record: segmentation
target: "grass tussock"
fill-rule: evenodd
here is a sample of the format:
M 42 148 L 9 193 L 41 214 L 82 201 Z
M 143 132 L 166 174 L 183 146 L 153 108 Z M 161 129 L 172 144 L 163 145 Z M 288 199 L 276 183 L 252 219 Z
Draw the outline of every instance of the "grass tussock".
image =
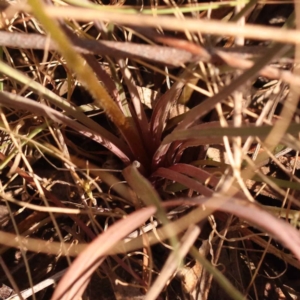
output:
M 300 239 L 299 230 L 299 138 L 300 52 L 299 47 L 300 7 L 297 2 L 232 1 L 207 3 L 186 1 L 173 2 L 105 1 L 47 1 L 29 0 L 25 2 L 1 1 L 0 36 L 0 191 L 1 195 L 0 212 L 0 299 L 104 299 L 192 299 L 196 300 L 259 299 L 299 299 Z

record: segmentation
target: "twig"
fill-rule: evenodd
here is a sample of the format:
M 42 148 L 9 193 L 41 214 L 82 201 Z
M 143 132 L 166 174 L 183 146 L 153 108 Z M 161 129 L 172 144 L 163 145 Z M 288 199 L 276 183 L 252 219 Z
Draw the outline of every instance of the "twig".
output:
M 71 39 L 75 49 L 78 53 L 85 54 L 107 55 L 122 58 L 140 58 L 158 62 L 172 66 L 179 66 L 182 64 L 195 60 L 195 55 L 187 51 L 179 49 L 161 46 L 157 46 L 132 43 L 98 40 L 71 37 Z M 46 49 L 53 50 L 57 50 L 57 46 L 54 41 L 47 37 L 39 34 L 13 33 L 2 31 L 0 31 L 0 45 L 8 47 L 28 49 L 38 49 L 42 50 Z
M 21 293 L 23 299 L 26 299 L 30 297 L 34 294 L 54 284 L 63 276 L 67 269 L 65 269 L 48 278 L 30 288 L 23 290 Z M 22 299 L 17 295 L 15 294 L 10 297 L 5 300 L 18 300 Z
M 70 38 L 75 48 L 80 54 L 90 54 L 116 56 L 122 58 L 135 58 L 144 59 L 167 65 L 176 67 L 189 62 L 203 61 L 213 63 L 218 65 L 226 63 L 229 66 L 243 70 L 253 67 L 253 62 L 243 58 L 260 54 L 264 54 L 267 49 L 257 48 L 253 51 L 250 46 L 245 48 L 243 53 L 240 46 L 237 50 L 229 48 L 225 51 L 221 48 L 206 49 L 200 46 L 184 40 L 163 37 L 161 41 L 174 47 L 167 47 L 155 45 L 149 45 L 98 40 L 93 40 L 75 37 Z M 55 42 L 45 36 L 37 34 L 11 33 L 0 31 L 0 46 L 28 49 L 38 49 L 42 50 L 46 48 L 50 50 L 58 50 Z M 281 79 L 287 83 L 300 85 L 300 77 L 295 75 L 288 71 L 281 70 L 270 66 L 266 66 L 258 72 L 261 75 L 273 79 Z M 154 40 L 159 40 L 156 36 Z

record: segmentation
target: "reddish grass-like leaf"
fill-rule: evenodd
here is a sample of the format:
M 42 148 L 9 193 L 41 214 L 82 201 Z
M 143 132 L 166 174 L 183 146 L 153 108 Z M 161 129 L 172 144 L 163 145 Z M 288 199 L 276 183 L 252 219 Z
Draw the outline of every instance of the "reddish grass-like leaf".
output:
M 151 168 L 153 173 L 158 167 L 162 165 L 167 155 L 170 145 L 171 144 L 167 144 L 165 145 L 161 145 L 156 151 L 153 156 Z
M 175 164 L 168 169 L 173 170 L 184 174 L 195 178 L 196 179 L 205 184 L 208 184 L 214 188 L 216 187 L 219 182 L 219 178 L 218 178 L 214 175 L 200 168 L 198 168 L 192 165 L 184 164 Z M 233 186 L 232 185 L 232 189 L 235 189 L 235 196 L 244 199 L 245 197 L 243 193 Z
M 150 142 L 150 136 L 148 122 L 146 114 L 143 107 L 142 102 L 139 95 L 137 87 L 135 83 L 132 75 L 129 69 L 125 64 L 123 60 L 119 59 L 118 62 L 122 72 L 124 80 L 128 89 L 132 101 L 132 105 L 129 104 L 129 107 L 132 115 L 133 121 L 134 121 L 141 140 L 142 140 L 145 148 L 149 150 Z
M 175 181 L 182 184 L 188 188 L 198 192 L 205 196 L 212 196 L 213 192 L 212 190 L 207 187 L 203 185 L 198 181 L 185 175 L 173 170 L 164 168 L 159 168 L 159 169 L 151 175 L 154 177 L 160 177 Z
M 268 53 L 257 60 L 255 64 L 249 69 L 239 76 L 228 85 L 226 86 L 217 94 L 196 106 L 187 113 L 183 121 L 177 126 L 175 130 L 180 130 L 190 127 L 197 122 L 200 118 L 204 116 L 213 109 L 215 105 L 225 100 L 229 96 L 236 90 L 242 86 L 248 81 L 254 78 L 261 69 L 280 53 L 285 46 L 280 44 L 276 44 L 271 48 L 270 48 Z
M 123 219 L 118 221 L 95 239 L 91 243 L 75 260 L 70 267 L 59 283 L 51 299 L 54 300 L 68 300 L 79 299 L 82 295 L 93 273 L 101 264 L 104 261 L 106 253 L 119 241 L 142 224 L 152 215 L 156 212 L 156 208 L 152 207 L 148 207 L 135 212 Z
M 127 146 L 119 139 L 111 133 L 99 125 L 101 132 L 97 132 L 81 124 L 77 121 L 72 119 L 60 112 L 45 105 L 21 96 L 5 92 L 0 92 L 0 103 L 6 107 L 10 107 L 28 110 L 36 114 L 44 116 L 56 122 L 63 123 L 71 128 L 101 144 L 107 148 L 111 151 L 117 156 L 125 163 L 129 163 L 131 154 Z
M 166 92 L 163 96 L 158 99 L 153 111 L 150 123 L 150 130 L 152 137 L 152 153 L 154 153 L 160 144 L 162 134 L 166 119 L 173 104 L 175 104 L 179 97 L 184 86 L 184 82 L 178 81 L 172 85 L 171 89 Z
M 198 145 L 213 144 L 222 143 L 224 136 L 228 136 L 233 137 L 239 136 L 245 139 L 251 136 L 266 137 L 272 130 L 273 126 L 267 125 L 263 125 L 258 127 L 253 124 L 245 126 L 237 127 L 202 128 L 201 126 L 196 126 L 189 129 L 182 130 L 178 130 L 174 131 L 163 140 L 162 145 L 163 145 L 178 141 L 195 140 L 199 140 Z M 296 134 L 300 131 L 300 124 L 292 123 L 288 128 L 287 133 Z
M 219 181 L 219 179 L 215 176 L 208 172 L 200 168 L 194 167 L 196 166 L 185 164 L 179 163 L 170 167 L 170 171 L 171 170 L 193 177 L 203 183 L 209 183 L 211 186 L 216 187 Z
M 300 235 L 298 230 L 297 230 L 291 225 L 275 217 L 266 211 L 257 204 L 241 199 L 231 198 L 224 196 L 208 198 L 202 197 L 186 198 L 169 201 L 164 203 L 165 207 L 180 205 L 196 205 L 194 204 L 205 205 L 206 208 L 212 210 L 217 210 L 233 214 L 246 220 L 255 226 L 270 234 L 272 237 L 280 242 L 294 254 L 296 258 L 300 261 Z

